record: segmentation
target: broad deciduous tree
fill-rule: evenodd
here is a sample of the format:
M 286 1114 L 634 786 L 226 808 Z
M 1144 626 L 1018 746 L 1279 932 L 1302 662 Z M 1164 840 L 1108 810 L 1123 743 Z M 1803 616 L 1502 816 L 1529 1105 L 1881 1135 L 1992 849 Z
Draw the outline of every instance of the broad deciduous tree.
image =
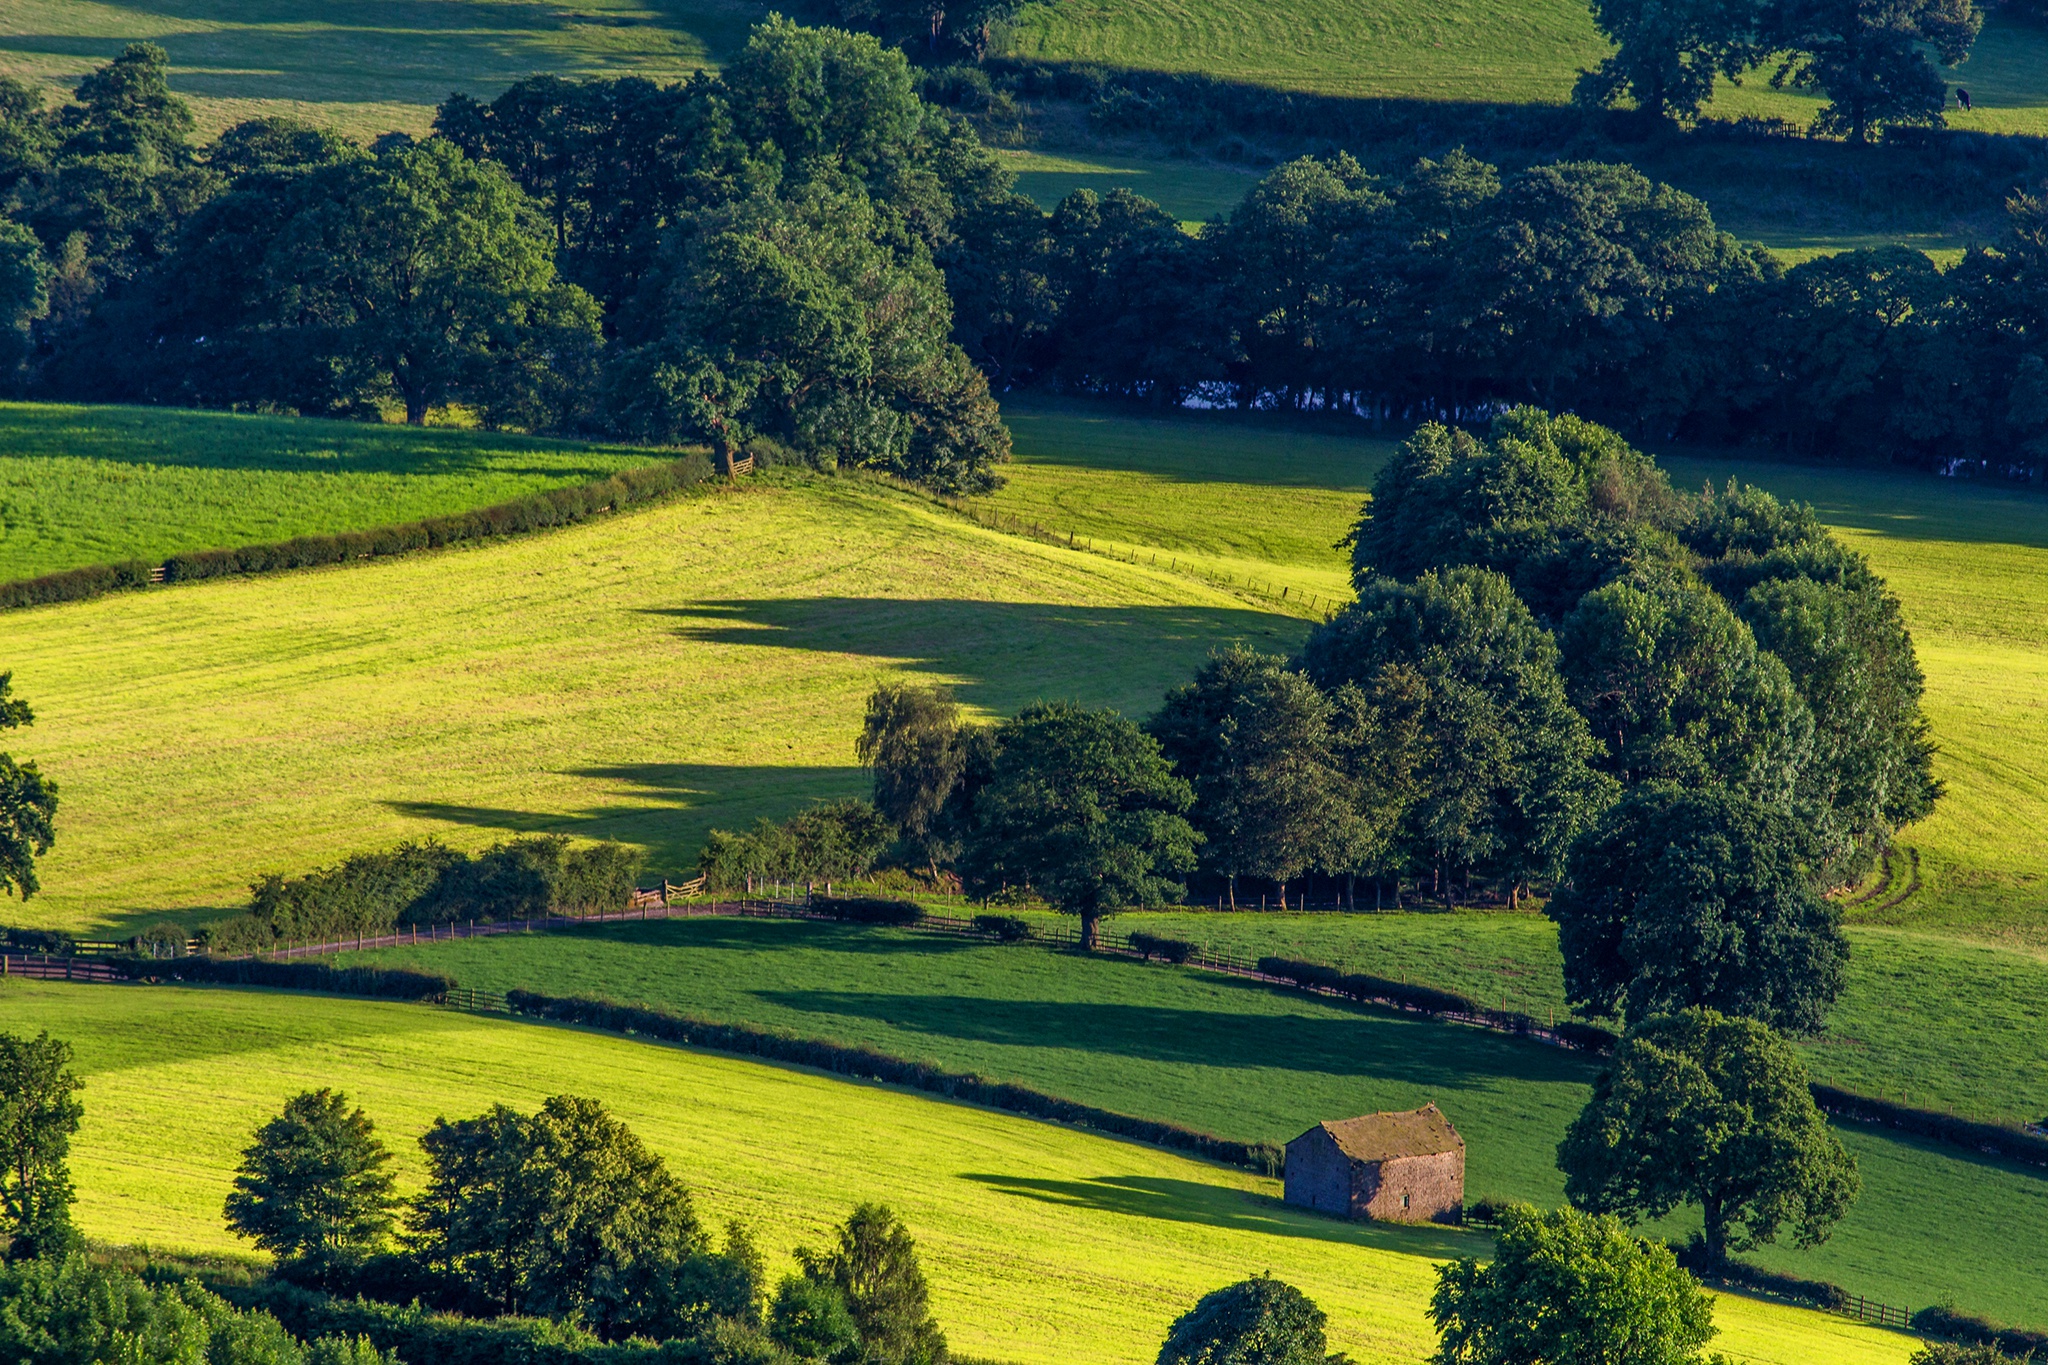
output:
M 1571 1209 L 1543 1212 L 1515 1205 L 1504 1212 L 1490 1264 L 1467 1258 L 1441 1266 L 1430 1312 L 1441 1338 L 1433 1365 L 1575 1365 L 1579 1362 L 1625 1362 L 1629 1365 L 1702 1365 L 1701 1349 L 1714 1334 L 1711 1300 L 1664 1246 L 1635 1237 L 1614 1217 L 1592 1217 Z
M 330 1273 L 376 1252 L 396 1223 L 399 1203 L 388 1167 L 392 1154 L 375 1135 L 374 1124 L 360 1108 L 350 1109 L 345 1095 L 325 1088 L 293 1096 L 278 1116 L 261 1126 L 247 1149 L 224 1210 L 229 1227 L 277 1257 L 286 1270 L 320 1282 Z
M 1639 1020 L 1697 1005 L 1752 1018 L 1788 1032 L 1808 1034 L 1822 1030 L 1828 1010 L 1844 986 L 1849 948 L 1837 909 L 1818 894 L 1812 869 L 1801 857 L 1802 833 L 1792 816 L 1722 787 L 1685 788 L 1654 783 L 1627 794 L 1573 847 L 1564 882 L 1545 909 L 1558 926 L 1568 997 L 1595 1012 Z
M 1157 1357 L 1157 1365 L 1331 1365 L 1347 1359 L 1327 1352 L 1327 1315 L 1296 1287 L 1265 1274 L 1207 1293 L 1187 1312 L 1173 1322 Z
M 0 1032 L 0 1212 L 9 1260 L 54 1256 L 71 1247 L 76 1237 L 69 1215 L 74 1196 L 67 1165 L 70 1137 L 78 1128 L 84 1110 L 77 1096 L 83 1085 L 70 1068 L 72 1053 L 69 1044 L 42 1032 L 32 1039 Z
M 0 891 L 12 891 L 26 900 L 40 888 L 33 860 L 48 851 L 55 839 L 54 818 L 58 802 L 57 783 L 41 774 L 33 761 L 19 764 L 8 754 L 0 752 Z M 26 702 L 10 696 L 12 674 L 0 673 L 0 731 L 33 723 L 33 712 Z
M 1174 774 L 1155 740 L 1114 712 L 1089 710 L 1069 703 L 1035 703 L 995 730 L 997 750 L 988 784 L 977 797 L 978 828 L 962 860 L 969 887 L 980 894 L 1007 886 L 1030 887 L 1061 912 L 1080 916 L 1084 946 L 1093 948 L 1100 916 L 1117 909 L 1156 904 L 1185 892 L 1173 875 L 1193 869 L 1199 837 L 1184 817 L 1194 799 L 1189 783 Z
M 1711 1259 L 1773 1242 L 1788 1227 L 1797 1246 L 1810 1247 L 1825 1241 L 1861 1190 L 1857 1167 L 1813 1101 L 1805 1068 L 1789 1043 L 1757 1020 L 1726 1018 L 1711 1010 L 1694 1009 L 1641 1022 L 1623 1039 L 1588 1103 L 1557 1149 L 1568 1196 L 1579 1208 L 1631 1218 L 1659 1218 L 1681 1204 L 1699 1205 L 1705 1222 L 1705 1250 Z

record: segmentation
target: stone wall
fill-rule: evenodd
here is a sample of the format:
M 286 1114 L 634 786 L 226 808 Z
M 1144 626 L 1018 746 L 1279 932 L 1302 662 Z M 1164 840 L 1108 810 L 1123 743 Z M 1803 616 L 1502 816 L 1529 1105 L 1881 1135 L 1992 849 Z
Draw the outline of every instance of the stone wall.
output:
M 1359 1163 L 1359 1176 L 1354 1197 L 1354 1215 L 1381 1221 L 1416 1223 L 1461 1223 L 1464 1200 L 1464 1155 L 1462 1150 L 1421 1156 L 1395 1158 L 1379 1163 Z

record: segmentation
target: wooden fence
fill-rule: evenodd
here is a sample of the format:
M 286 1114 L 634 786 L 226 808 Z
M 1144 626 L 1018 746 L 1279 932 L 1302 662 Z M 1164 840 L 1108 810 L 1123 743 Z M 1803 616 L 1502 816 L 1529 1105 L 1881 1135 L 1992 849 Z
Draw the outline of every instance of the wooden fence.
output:
M 0 975 L 42 979 L 111 983 L 124 979 L 110 963 L 76 956 L 57 957 L 46 954 L 28 954 L 0 953 Z
M 1870 1300 L 1858 1295 L 1851 1295 L 1841 1306 L 1839 1310 L 1843 1315 L 1860 1321 L 1891 1328 L 1910 1329 L 1910 1314 L 1907 1309 Z

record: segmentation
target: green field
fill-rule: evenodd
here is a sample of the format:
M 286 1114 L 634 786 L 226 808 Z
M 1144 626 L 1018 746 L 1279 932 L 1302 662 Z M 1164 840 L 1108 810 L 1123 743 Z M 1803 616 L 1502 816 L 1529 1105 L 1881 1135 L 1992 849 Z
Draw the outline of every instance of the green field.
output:
M 345 568 L 177 587 L 7 615 L 4 663 L 38 720 L 8 743 L 63 784 L 58 843 L 41 867 L 45 893 L 9 915 L 36 923 L 120 928 L 179 912 L 199 919 L 242 903 L 251 879 L 434 833 L 467 848 L 534 829 L 628 840 L 647 849 L 653 875 L 691 867 L 709 826 L 741 827 L 862 786 L 851 748 L 866 695 L 882 679 L 907 675 L 953 682 L 970 706 L 998 716 L 1044 696 L 1146 712 L 1216 646 L 1237 638 L 1284 652 L 1300 639 L 1305 623 L 1185 577 L 986 531 L 921 499 L 861 480 L 790 477 L 719 490 L 557 533 Z
M 1850 1090 L 2005 1123 L 2036 1122 L 2048 1113 L 2048 1051 L 2041 1039 L 2040 1019 L 2048 1016 L 2048 973 L 2034 954 L 1932 934 L 1858 924 L 1848 930 L 1852 946 L 1847 989 L 1832 1014 L 1826 1036 L 1800 1045 L 1815 1079 Z M 1116 917 L 1114 928 L 1176 937 L 1242 957 L 1282 956 L 1455 990 L 1486 1003 L 1543 1017 L 1568 1017 L 1554 925 L 1538 914 L 1296 914 L 1147 912 Z
M 391 129 L 425 133 L 436 105 L 455 89 L 488 98 L 520 77 L 539 72 L 579 75 L 639 74 L 670 81 L 711 65 L 744 42 L 746 30 L 768 7 L 743 0 L 380 0 L 343 4 L 311 0 L 0 0 L 0 74 L 48 83 L 54 97 L 131 41 L 151 40 L 165 47 L 173 65 L 172 88 L 193 102 L 204 137 L 244 119 L 288 112 L 366 139 Z
M 979 945 L 931 935 L 781 922 L 718 920 L 617 925 L 564 935 L 483 939 L 378 951 L 364 960 L 448 972 L 465 986 L 607 997 L 853 1043 L 1031 1086 L 1115 1110 L 1175 1121 L 1237 1139 L 1285 1141 L 1322 1118 L 1438 1102 L 1468 1140 L 1468 1191 L 1555 1205 L 1563 1200 L 1553 1149 L 1584 1101 L 1596 1065 L 1582 1055 L 1475 1029 L 1321 1001 L 1236 980 L 1034 948 Z M 2048 1181 L 2039 1170 L 1961 1156 L 1955 1148 L 1896 1141 L 1851 1126 L 1843 1134 L 1862 1166 L 1866 1194 L 1829 1243 L 1813 1253 L 1775 1247 L 1756 1259 L 1896 1304 L 1954 1301 L 2009 1320 L 2043 1318 L 2037 1286 L 2048 1272 L 2048 1251 L 2012 1245 L 2011 1229 L 2048 1226 Z M 1695 1224 L 1674 1216 L 1659 1231 L 1684 1237 Z
M 1123 187 L 1154 202 L 1181 221 L 1184 229 L 1192 230 L 1212 217 L 1227 216 L 1257 180 L 1257 172 L 1190 161 L 1097 154 L 1058 154 L 1042 151 L 1002 150 L 997 153 L 1003 165 L 1016 175 L 1016 187 L 1048 212 L 1074 190 L 1090 189 L 1102 195 Z
M 1170 72 L 1196 72 L 1250 84 L 1356 98 L 1499 103 L 1560 103 L 1568 100 L 1577 71 L 1597 64 L 1609 50 L 1581 0 L 1454 0 L 1421 8 L 1398 0 L 1302 0 L 1279 6 L 1252 0 L 1061 0 L 1027 6 L 1014 25 L 1013 51 L 1037 59 Z M 2048 33 L 2017 19 L 1994 13 L 1968 62 L 1947 74 L 1970 88 L 1977 108 L 1954 119 L 1955 126 L 2034 134 L 2048 129 Z M 1726 117 L 1760 114 L 1807 121 L 1821 103 L 1815 96 L 1770 90 L 1767 70 L 1749 75 L 1739 87 L 1723 84 L 1707 112 Z
M 278 541 L 305 534 L 364 529 L 487 505 L 546 487 L 584 482 L 670 457 L 658 451 L 459 430 L 127 407 L 0 403 L 0 582 L 133 557 L 156 562 L 175 552 Z
M 416 1189 L 421 1173 L 413 1141 L 436 1115 L 465 1116 L 498 1101 L 529 1108 L 551 1092 L 600 1098 L 649 1142 L 691 1188 L 708 1223 L 739 1216 L 754 1224 L 775 1275 L 788 1271 L 793 1246 L 818 1243 L 857 1200 L 887 1201 L 912 1227 L 934 1290 L 934 1310 L 958 1351 L 1023 1363 L 1150 1361 L 1167 1324 L 1207 1289 L 1266 1270 L 1301 1286 L 1331 1313 L 1332 1341 L 1364 1365 L 1419 1365 L 1433 1345 L 1424 1314 L 1436 1259 L 1486 1250 L 1484 1239 L 1446 1231 L 1361 1226 L 1296 1213 L 1278 1202 L 1278 1182 L 1136 1146 L 874 1086 L 638 1042 L 399 1005 L 228 991 L 47 986 L 12 981 L 0 986 L 0 1028 L 55 1028 L 77 1045 L 87 1121 L 72 1150 L 81 1222 L 89 1235 L 188 1250 L 230 1250 L 219 1209 L 247 1134 L 300 1088 L 336 1085 L 369 1110 L 400 1155 L 401 1188 Z M 1722 1296 L 1716 1347 L 1754 1365 L 1904 1363 L 1914 1341 L 1830 1316 Z

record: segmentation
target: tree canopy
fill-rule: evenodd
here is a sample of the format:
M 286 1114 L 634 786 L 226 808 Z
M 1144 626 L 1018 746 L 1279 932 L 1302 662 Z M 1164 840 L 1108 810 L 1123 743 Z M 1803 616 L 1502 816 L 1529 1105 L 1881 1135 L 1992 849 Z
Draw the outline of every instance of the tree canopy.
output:
M 988 782 L 977 798 L 979 825 L 962 859 L 967 885 L 976 895 L 1029 886 L 1058 910 L 1081 917 L 1084 945 L 1093 948 L 1098 919 L 1110 910 L 1158 904 L 1185 891 L 1173 875 L 1193 869 L 1199 837 L 1184 817 L 1195 795 L 1187 782 L 1173 773 L 1156 741 L 1116 713 L 1057 702 L 1031 704 L 995 730 L 996 753 Z
M 1264 1274 L 1208 1293 L 1171 1325 L 1157 1358 L 1157 1365 L 1321 1365 L 1346 1359 L 1327 1352 L 1325 1313 L 1298 1288 Z
M 1469 1257 L 1440 1266 L 1430 1312 L 1441 1338 L 1433 1365 L 1574 1365 L 1578 1362 L 1625 1362 L 1629 1365 L 1703 1365 L 1701 1349 L 1715 1334 L 1711 1300 L 1664 1246 L 1634 1237 L 1617 1219 L 1565 1209 L 1544 1213 L 1525 1206 L 1509 1206 L 1501 1216 L 1494 1257 L 1487 1265 Z
M 377 1251 L 397 1222 L 398 1201 L 388 1167 L 392 1154 L 374 1134 L 374 1124 L 360 1108 L 350 1111 L 346 1095 L 323 1088 L 294 1096 L 279 1114 L 257 1130 L 254 1142 L 247 1148 L 224 1210 L 229 1227 L 277 1257 L 286 1270 L 319 1283 L 330 1273 Z
M 41 774 L 34 762 L 18 763 L 8 754 L 0 751 L 0 891 L 12 891 L 26 900 L 40 888 L 33 860 L 49 850 L 55 838 L 54 818 L 57 807 L 57 783 Z M 0 731 L 33 724 L 33 712 L 25 701 L 10 696 L 12 675 L 0 672 Z
M 1709 1259 L 1773 1242 L 1787 1228 L 1798 1246 L 1809 1247 L 1825 1241 L 1861 1190 L 1857 1167 L 1813 1101 L 1805 1068 L 1789 1043 L 1757 1020 L 1725 1017 L 1709 1009 L 1690 1009 L 1643 1021 L 1629 1031 L 1557 1151 L 1568 1197 L 1581 1209 L 1631 1218 L 1659 1218 L 1682 1203 L 1701 1207 Z
M 84 1086 L 71 1069 L 72 1048 L 44 1031 L 33 1039 L 0 1032 L 0 1231 L 7 1239 L 6 1256 L 11 1260 L 59 1256 L 74 1247 L 77 1237 L 69 1216 L 74 1194 L 68 1171 L 69 1140 L 79 1127 L 84 1108 L 76 1097 Z

